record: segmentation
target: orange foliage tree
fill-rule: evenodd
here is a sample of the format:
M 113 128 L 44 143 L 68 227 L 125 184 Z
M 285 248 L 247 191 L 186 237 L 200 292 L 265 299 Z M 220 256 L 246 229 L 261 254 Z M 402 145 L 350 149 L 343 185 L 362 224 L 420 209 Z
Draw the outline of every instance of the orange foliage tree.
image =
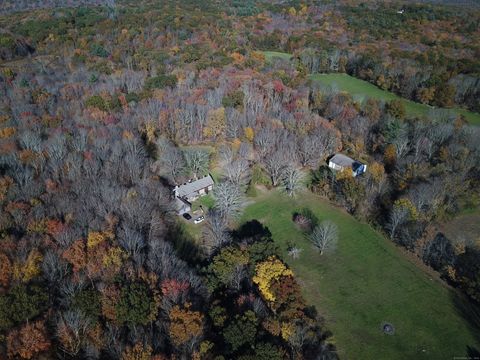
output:
M 127 347 L 123 353 L 121 359 L 124 360 L 151 360 L 152 351 L 153 351 L 150 345 L 144 345 L 140 343 L 136 343 L 133 347 Z
M 86 267 L 87 261 L 85 243 L 83 239 L 78 239 L 67 249 L 63 253 L 62 257 L 70 263 L 73 267 L 73 272 L 77 273 Z
M 201 336 L 203 331 L 203 315 L 199 312 L 189 310 L 190 304 L 187 303 L 183 309 L 177 305 L 172 308 L 169 315 L 170 323 L 170 327 L 169 331 L 171 340 L 175 346 L 179 347 L 183 345 L 193 338 Z
M 11 331 L 7 338 L 7 348 L 9 357 L 19 357 L 23 359 L 30 359 L 36 356 L 36 355 L 49 349 L 51 344 L 47 337 L 45 326 L 43 321 L 37 321 L 37 322 L 25 324 L 22 328 Z
M 11 263 L 6 254 L 0 253 L 0 286 L 7 287 L 10 281 L 11 276 L 12 272 L 12 268 Z

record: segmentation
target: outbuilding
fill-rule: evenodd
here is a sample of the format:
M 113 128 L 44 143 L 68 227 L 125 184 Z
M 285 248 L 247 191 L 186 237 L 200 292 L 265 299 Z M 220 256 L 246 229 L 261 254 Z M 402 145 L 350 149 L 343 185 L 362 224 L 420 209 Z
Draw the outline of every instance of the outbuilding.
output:
M 343 171 L 347 169 L 351 169 L 353 177 L 360 175 L 366 172 L 367 165 L 353 159 L 343 154 L 338 153 L 331 157 L 329 161 L 329 167 L 334 170 L 339 171 Z

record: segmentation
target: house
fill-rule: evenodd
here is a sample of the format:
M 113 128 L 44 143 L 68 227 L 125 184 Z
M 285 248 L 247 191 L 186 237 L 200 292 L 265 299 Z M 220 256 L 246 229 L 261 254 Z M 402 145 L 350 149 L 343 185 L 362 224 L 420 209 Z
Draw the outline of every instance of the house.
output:
M 178 215 L 182 215 L 191 211 L 191 203 L 179 197 L 176 197 L 175 200 L 175 209 Z
M 213 190 L 214 183 L 213 179 L 209 173 L 203 177 L 196 180 L 190 180 L 183 184 L 175 186 L 173 191 L 175 198 L 175 202 L 177 213 L 181 215 L 191 210 L 191 202 L 197 200 L 198 198 L 207 194 Z
M 353 159 L 345 155 L 341 154 L 336 154 L 330 158 L 329 163 L 329 167 L 334 170 L 338 171 L 342 171 L 347 169 L 351 169 L 353 177 L 360 175 L 366 172 L 367 165 Z

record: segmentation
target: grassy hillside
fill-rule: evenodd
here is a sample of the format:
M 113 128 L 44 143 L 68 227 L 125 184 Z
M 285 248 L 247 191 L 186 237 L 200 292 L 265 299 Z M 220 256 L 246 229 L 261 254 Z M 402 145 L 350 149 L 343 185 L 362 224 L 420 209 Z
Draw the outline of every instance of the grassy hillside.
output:
M 275 191 L 259 195 L 254 204 L 248 206 L 241 221 L 256 219 L 268 226 L 288 262 L 301 282 L 306 297 L 309 302 L 315 304 L 327 321 L 327 325 L 333 332 L 341 358 L 346 359 L 450 359 L 456 356 L 465 356 L 468 347 L 479 348 L 478 323 L 474 329 L 465 318 L 471 317 L 467 306 L 452 291 L 437 280 L 433 279 L 409 260 L 390 242 L 367 225 L 360 223 L 350 216 L 309 193 L 300 196 L 294 200 Z M 320 256 L 295 226 L 292 220 L 292 213 L 304 207 L 310 208 L 320 220 L 330 219 L 338 225 L 340 232 L 338 248 L 334 254 Z M 286 249 L 288 240 L 293 241 L 303 250 L 299 260 L 293 260 L 287 256 Z M 392 337 L 381 332 L 382 321 L 392 322 L 397 331 Z
M 426 115 L 433 107 L 419 103 L 404 99 L 390 92 L 382 90 L 369 82 L 361 80 L 346 74 L 331 73 L 333 74 L 317 74 L 309 76 L 312 80 L 317 81 L 325 85 L 334 86 L 341 91 L 345 91 L 362 100 L 366 97 L 374 98 L 385 101 L 389 101 L 395 99 L 399 99 L 403 101 L 408 115 L 413 116 L 419 116 Z M 480 125 L 480 114 L 457 108 L 450 109 L 447 109 L 455 113 L 464 115 L 471 124 Z

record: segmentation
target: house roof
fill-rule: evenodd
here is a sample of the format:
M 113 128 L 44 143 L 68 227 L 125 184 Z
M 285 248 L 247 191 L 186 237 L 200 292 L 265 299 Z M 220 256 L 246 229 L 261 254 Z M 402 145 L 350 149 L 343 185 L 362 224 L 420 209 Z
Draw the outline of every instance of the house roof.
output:
M 186 200 L 183 199 L 177 196 L 175 199 L 175 209 L 178 211 L 187 207 L 187 208 L 191 206 L 191 203 Z
M 330 160 L 330 162 L 331 162 L 338 165 L 342 167 L 351 167 L 356 161 L 345 155 L 338 153 L 339 154 L 335 154 Z
M 178 186 L 177 191 L 177 196 L 182 197 L 184 197 L 214 184 L 213 178 L 212 178 L 210 174 L 209 174 L 197 180 L 189 182 L 186 183 Z

